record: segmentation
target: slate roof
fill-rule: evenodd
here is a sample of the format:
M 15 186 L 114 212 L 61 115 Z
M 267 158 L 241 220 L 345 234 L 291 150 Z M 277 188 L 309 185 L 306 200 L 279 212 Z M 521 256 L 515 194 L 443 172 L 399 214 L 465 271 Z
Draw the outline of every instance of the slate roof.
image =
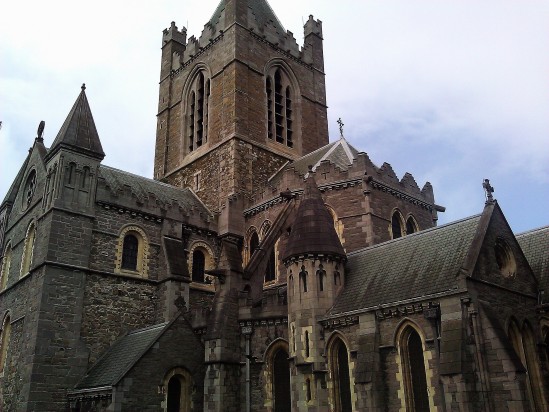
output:
M 312 166 L 312 171 L 316 170 L 322 161 L 328 160 L 342 170 L 348 170 L 357 156 L 359 151 L 349 144 L 344 138 L 340 139 L 316 150 L 294 161 L 289 163 L 273 176 L 269 181 L 274 184 L 280 180 L 285 170 L 294 169 L 299 175 L 306 176 L 309 170 L 309 166 Z
M 68 115 L 54 141 L 50 149 L 50 155 L 54 153 L 57 147 L 63 145 L 70 146 L 90 154 L 98 156 L 102 159 L 105 155 L 98 134 L 91 111 L 85 92 L 85 85 L 82 85 L 81 92 Z
M 549 301 L 549 226 L 547 226 L 516 235 L 516 238 L 538 281 L 540 286 L 540 289 L 545 290 L 545 297 L 544 301 Z
M 324 204 L 321 194 L 317 186 L 313 175 L 309 175 L 305 183 L 304 196 L 299 205 L 289 238 L 285 249 L 283 253 L 283 260 L 293 257 L 305 254 L 315 253 L 331 255 L 345 256 L 344 250 L 335 230 L 332 217 Z
M 456 276 L 464 262 L 476 232 L 481 214 L 452 223 L 422 231 L 397 239 L 386 242 L 349 254 L 346 269 L 346 285 L 329 314 L 333 315 L 373 307 L 380 305 L 457 289 Z
M 266 0 L 238 0 L 241 1 L 246 1 L 248 6 L 254 15 L 259 27 L 270 25 L 273 25 L 280 34 L 284 34 L 286 31 L 269 4 Z M 226 4 L 226 0 L 221 0 L 208 23 L 214 26 L 218 24 L 223 10 L 225 9 Z
M 115 385 L 144 354 L 156 341 L 164 331 L 169 323 L 164 323 L 131 332 L 113 344 L 88 372 L 84 377 L 77 385 L 75 389 L 89 389 Z
M 207 208 L 189 188 L 180 188 L 164 183 L 130 173 L 104 165 L 100 165 L 99 172 L 99 177 L 104 179 L 111 193 L 116 196 L 126 188 L 130 188 L 132 194 L 138 201 L 143 202 L 153 197 L 159 205 L 164 208 L 175 204 L 186 210 L 193 209 L 211 216 L 211 212 Z

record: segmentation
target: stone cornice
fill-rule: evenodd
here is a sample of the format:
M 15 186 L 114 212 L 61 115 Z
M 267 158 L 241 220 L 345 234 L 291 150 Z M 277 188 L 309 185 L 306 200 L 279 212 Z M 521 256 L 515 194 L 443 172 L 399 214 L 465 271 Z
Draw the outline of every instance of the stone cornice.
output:
M 373 188 L 390 194 L 393 196 L 419 206 L 427 210 L 432 211 L 434 207 L 434 204 L 429 203 L 424 200 L 398 189 L 391 186 L 386 183 L 380 181 L 370 177 L 368 180 L 368 184 Z

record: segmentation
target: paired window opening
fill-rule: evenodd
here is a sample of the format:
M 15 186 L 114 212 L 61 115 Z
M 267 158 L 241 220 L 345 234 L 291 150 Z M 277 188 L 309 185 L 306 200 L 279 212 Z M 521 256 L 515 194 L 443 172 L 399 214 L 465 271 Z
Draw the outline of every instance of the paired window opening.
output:
M 276 68 L 273 74 L 268 75 L 266 81 L 267 108 L 268 116 L 268 138 L 292 148 L 294 144 L 294 138 L 293 124 L 294 120 L 293 109 L 293 92 L 287 75 L 283 72 L 281 68 Z
M 407 235 L 417 232 L 419 229 L 414 217 L 410 215 L 405 221 L 399 211 L 395 211 L 391 218 L 391 229 L 392 239 L 396 239 L 401 237 Z
M 189 152 L 197 149 L 207 142 L 208 134 L 208 111 L 210 95 L 210 80 L 204 76 L 205 71 L 200 71 L 193 81 L 188 98 L 188 135 L 187 139 Z

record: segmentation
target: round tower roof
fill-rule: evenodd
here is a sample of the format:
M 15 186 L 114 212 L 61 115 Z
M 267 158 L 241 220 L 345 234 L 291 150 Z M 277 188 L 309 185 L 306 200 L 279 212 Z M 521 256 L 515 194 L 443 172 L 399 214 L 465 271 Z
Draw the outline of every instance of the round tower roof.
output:
M 311 254 L 320 254 L 345 256 L 345 252 L 342 246 L 334 227 L 334 222 L 332 217 L 325 205 L 315 181 L 311 172 L 306 180 L 305 185 L 304 195 L 298 208 L 296 217 L 283 256 L 284 261 L 297 256 Z

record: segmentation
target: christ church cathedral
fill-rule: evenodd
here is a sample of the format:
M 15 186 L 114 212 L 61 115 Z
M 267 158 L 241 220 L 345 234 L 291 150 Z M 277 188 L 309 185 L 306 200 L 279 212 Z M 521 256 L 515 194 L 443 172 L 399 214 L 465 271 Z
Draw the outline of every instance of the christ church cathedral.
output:
M 0 410 L 5 411 L 142 411 L 191 412 L 375 411 L 500 412 L 549 410 L 549 300 L 544 293 L 549 277 L 549 226 L 515 235 L 495 199 L 489 180 L 484 181 L 486 203 L 480 201 L 477 215 L 437 227 L 437 215 L 445 209 L 436 203 L 431 183 L 418 184 L 410 173 L 397 177 L 390 164 L 375 165 L 364 152 L 350 145 L 341 134 L 329 140 L 321 21 L 311 17 L 305 22 L 302 46 L 282 25 L 266 0 L 222 0 L 198 39 L 173 24 L 163 31 L 153 180 L 102 164 L 104 153 L 87 96 L 83 86 L 54 140 L 44 141 L 42 122 L 27 156 L 0 207 Z

